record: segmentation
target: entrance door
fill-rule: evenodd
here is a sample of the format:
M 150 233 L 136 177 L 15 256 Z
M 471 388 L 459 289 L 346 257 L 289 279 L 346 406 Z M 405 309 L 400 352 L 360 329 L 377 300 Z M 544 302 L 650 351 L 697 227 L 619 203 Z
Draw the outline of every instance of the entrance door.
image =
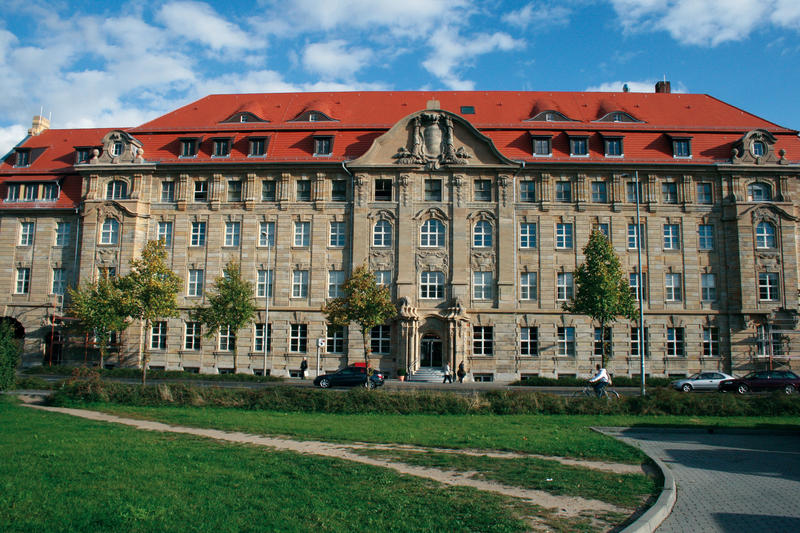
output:
M 420 346 L 421 353 L 420 362 L 420 366 L 427 367 L 442 367 L 442 342 L 438 337 L 431 335 L 427 335 L 422 338 Z

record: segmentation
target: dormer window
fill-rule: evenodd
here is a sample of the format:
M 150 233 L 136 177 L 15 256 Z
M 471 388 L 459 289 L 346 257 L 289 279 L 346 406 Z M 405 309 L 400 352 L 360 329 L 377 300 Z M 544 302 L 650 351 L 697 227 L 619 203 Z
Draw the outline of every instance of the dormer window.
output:
M 758 157 L 765 155 L 766 151 L 765 144 L 761 141 L 754 141 L 752 144 L 752 152 L 753 156 Z
M 474 106 L 461 106 L 460 109 L 461 114 L 475 114 L 475 110 Z
M 540 112 L 528 120 L 529 121 L 554 122 L 571 122 L 573 121 L 561 113 L 557 111 L 553 110 L 546 110 L 541 112 Z
M 54 201 L 58 199 L 58 185 L 54 183 L 46 183 L 42 185 L 41 191 L 42 197 L 42 201 Z
M 7 189 L 7 193 L 6 202 L 15 202 L 19 201 L 19 198 L 21 186 L 20 184 L 8 184 Z
M 581 157 L 588 156 L 588 136 L 570 136 L 570 156 L 575 157 Z
M 84 164 L 88 163 L 90 159 L 91 149 L 89 148 L 76 148 L 76 157 L 75 164 Z
M 26 167 L 30 166 L 30 150 L 26 149 L 21 149 L 16 151 L 16 158 L 15 167 Z
M 219 138 L 213 140 L 213 152 L 212 157 L 226 157 L 230 156 L 230 152 L 231 140 L 228 138 Z
M 235 113 L 225 120 L 221 121 L 223 123 L 239 123 L 262 122 L 269 122 L 257 116 L 255 113 L 244 111 L 240 111 Z
M 35 183 L 29 183 L 24 185 L 24 195 L 23 200 L 26 202 L 32 202 L 37 200 L 38 196 L 39 184 Z
M 620 123 L 643 122 L 635 118 L 629 114 L 625 112 L 621 111 L 611 111 L 595 121 L 596 122 L 613 122 Z
M 691 140 L 688 138 L 673 138 L 672 142 L 673 146 L 673 158 L 691 158 L 692 155 L 691 150 Z
M 265 137 L 254 137 L 249 139 L 249 150 L 248 157 L 261 157 L 265 156 L 267 141 Z
M 623 144 L 623 138 L 620 136 L 610 136 L 604 137 L 605 151 L 605 157 L 624 157 Z
M 314 156 L 330 156 L 332 153 L 332 144 L 333 138 L 330 136 L 321 136 L 317 137 L 314 137 Z
M 548 157 L 552 155 L 552 138 L 549 136 L 533 136 L 533 155 L 539 157 Z
M 121 156 L 124 152 L 124 145 L 121 141 L 117 141 L 113 143 L 112 148 L 112 156 L 117 157 Z
M 196 157 L 197 153 L 197 149 L 198 139 L 194 138 L 188 138 L 186 139 L 181 139 L 181 148 L 180 157 L 188 158 L 191 157 Z
M 336 121 L 324 113 L 320 111 L 312 109 L 301 113 L 290 122 L 319 122 Z

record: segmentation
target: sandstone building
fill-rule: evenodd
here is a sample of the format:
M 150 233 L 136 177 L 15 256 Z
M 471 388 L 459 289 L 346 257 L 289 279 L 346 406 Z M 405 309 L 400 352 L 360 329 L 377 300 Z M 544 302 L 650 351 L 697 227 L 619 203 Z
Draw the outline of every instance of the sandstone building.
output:
M 527 376 L 586 375 L 598 360 L 604 339 L 611 344 L 610 369 L 617 375 L 639 374 L 638 324 L 622 320 L 604 332 L 587 318 L 563 313 L 561 306 L 574 293 L 573 276 L 592 228 L 606 232 L 630 277 L 631 287 L 643 286 L 646 367 L 653 375 L 683 375 L 707 369 L 741 372 L 766 365 L 797 366 L 798 259 L 800 202 L 800 142 L 796 133 L 705 95 L 669 93 L 669 83 L 660 82 L 653 94 L 522 92 L 393 92 L 212 95 L 134 128 L 56 130 L 38 116 L 28 136 L 0 164 L 0 255 L 6 275 L 0 281 L 3 314 L 25 338 L 24 365 L 97 361 L 90 339 L 66 333 L 65 287 L 96 278 L 102 269 L 122 275 L 148 239 L 164 239 L 172 269 L 186 281 L 179 299 L 183 316 L 154 324 L 146 339 L 152 367 L 216 373 L 238 371 L 284 375 L 296 373 L 303 356 L 326 372 L 362 358 L 360 333 L 328 326 L 320 310 L 326 298 L 336 296 L 352 267 L 366 262 L 398 303 L 399 319 L 372 331 L 373 365 L 389 373 L 464 362 L 473 379 L 506 381 Z M 211 339 L 189 317 L 228 260 L 236 260 L 255 288 L 256 323 L 240 332 L 237 348 L 229 331 L 216 332 Z M 136 364 L 137 326 L 117 337 L 118 353 L 110 364 Z M 636 227 L 636 179 L 641 193 L 641 232 Z M 643 273 L 639 284 L 637 252 L 641 240 Z

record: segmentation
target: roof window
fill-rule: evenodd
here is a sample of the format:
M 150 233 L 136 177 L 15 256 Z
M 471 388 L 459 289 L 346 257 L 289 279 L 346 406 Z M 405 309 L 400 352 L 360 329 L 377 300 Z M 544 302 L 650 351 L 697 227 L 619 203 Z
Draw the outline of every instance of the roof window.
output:
M 556 122 L 572 122 L 573 120 L 568 118 L 560 112 L 553 110 L 545 110 L 538 113 L 534 116 L 526 120 L 529 121 L 533 121 Z
M 308 110 L 303 112 L 289 122 L 317 122 L 336 121 L 324 113 L 320 111 L 316 110 Z
M 249 112 L 237 112 L 221 122 L 224 123 L 238 123 L 261 122 L 269 122 L 261 118 L 253 113 Z
M 15 167 L 26 167 L 30 166 L 30 149 L 17 149 L 16 152 L 16 156 Z
M 460 109 L 460 113 L 463 114 L 475 114 L 475 110 L 474 106 L 461 106 Z
M 314 156 L 321 156 L 323 157 L 332 155 L 332 150 L 333 136 L 315 136 L 314 139 Z
M 639 120 L 635 118 L 629 114 L 623 111 L 613 111 L 606 114 L 594 122 L 605 122 L 628 123 L 639 123 L 644 121 Z

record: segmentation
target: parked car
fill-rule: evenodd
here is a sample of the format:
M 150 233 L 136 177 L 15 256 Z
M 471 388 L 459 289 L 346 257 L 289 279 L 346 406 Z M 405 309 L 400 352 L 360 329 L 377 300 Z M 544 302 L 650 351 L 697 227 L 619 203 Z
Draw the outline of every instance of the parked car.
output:
M 723 392 L 730 391 L 735 391 L 741 394 L 745 394 L 751 391 L 769 391 L 782 390 L 787 394 L 791 394 L 800 390 L 800 377 L 792 371 L 783 371 L 773 370 L 771 371 L 755 371 L 741 378 L 720 381 L 719 390 Z
M 314 381 L 314 385 L 324 388 L 328 388 L 334 386 L 364 386 L 371 389 L 380 386 L 384 385 L 384 377 L 382 373 L 377 371 L 373 371 L 369 378 L 367 368 L 363 366 L 348 366 L 334 373 L 320 375 Z
M 701 391 L 714 391 L 718 390 L 720 381 L 730 379 L 737 379 L 733 376 L 725 373 L 714 371 L 697 373 L 689 377 L 677 380 L 671 382 L 671 387 L 684 392 Z

